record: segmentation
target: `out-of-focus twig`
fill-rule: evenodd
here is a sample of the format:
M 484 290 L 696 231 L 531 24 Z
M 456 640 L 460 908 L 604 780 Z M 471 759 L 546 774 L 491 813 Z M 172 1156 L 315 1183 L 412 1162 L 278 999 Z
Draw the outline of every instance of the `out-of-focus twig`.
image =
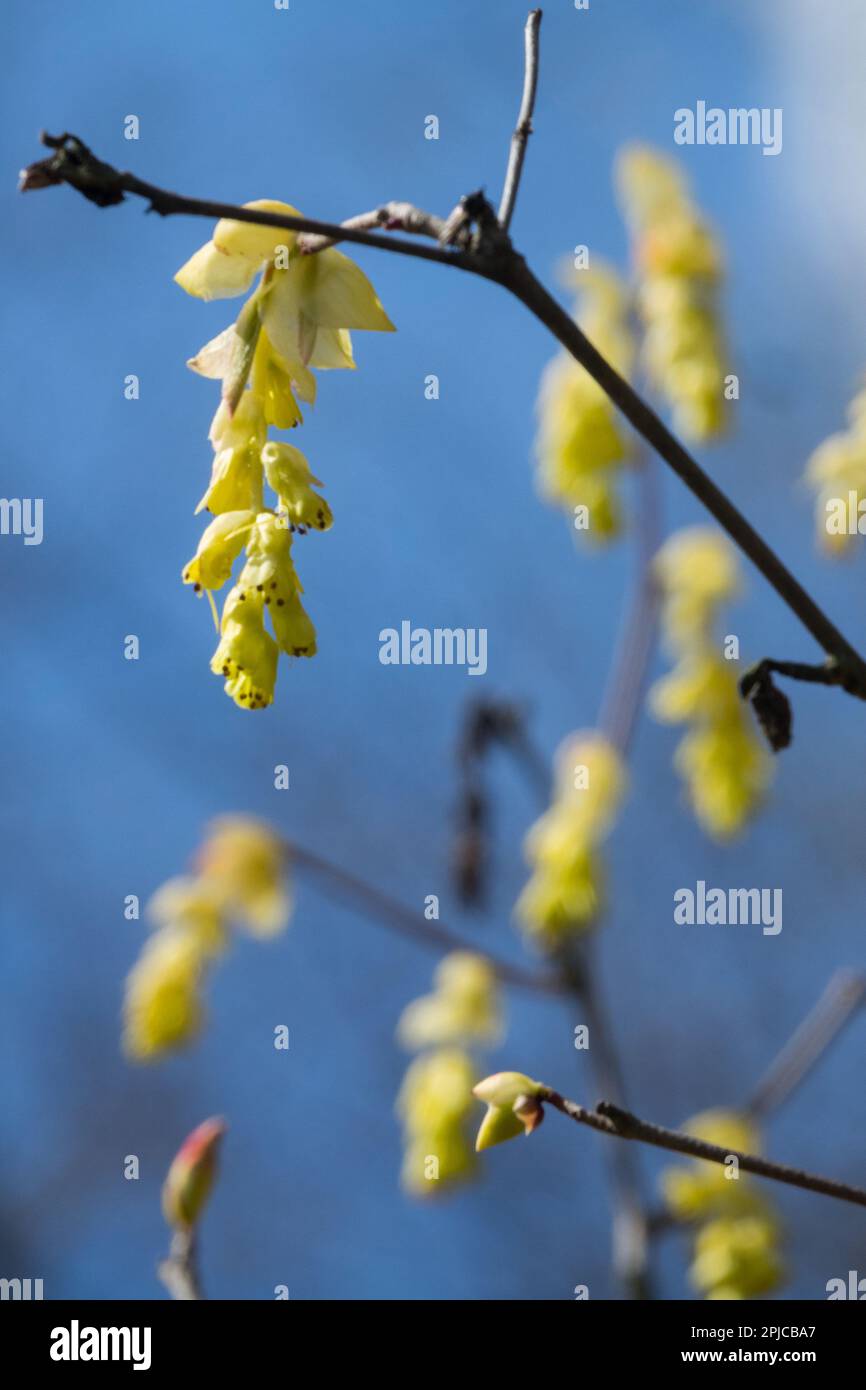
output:
M 169 1254 L 158 1266 L 158 1275 L 175 1301 L 202 1301 L 204 1298 L 198 1274 L 196 1240 L 193 1232 L 176 1231 L 172 1237 Z
M 849 970 L 841 970 L 832 977 L 818 1001 L 768 1068 L 754 1089 L 747 1108 L 759 1120 L 784 1103 L 818 1062 L 866 1000 L 866 975 Z
M 371 921 L 425 947 L 440 951 L 476 951 L 476 947 L 438 920 L 430 920 L 352 873 L 322 856 L 299 845 L 295 841 L 284 839 L 283 844 L 288 862 L 315 873 L 326 886 L 364 913 Z M 558 993 L 562 986 L 555 976 L 540 974 L 491 956 L 484 952 L 499 979 L 504 983 L 547 993 Z

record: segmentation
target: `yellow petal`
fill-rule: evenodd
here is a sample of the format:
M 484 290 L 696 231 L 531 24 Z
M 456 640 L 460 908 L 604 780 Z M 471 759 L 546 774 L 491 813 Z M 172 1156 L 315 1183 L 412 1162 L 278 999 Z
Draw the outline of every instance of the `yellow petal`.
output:
M 386 314 L 370 281 L 357 265 L 345 255 L 333 248 L 317 254 L 299 258 L 294 267 L 299 280 L 298 293 L 303 312 L 320 328 L 362 329 L 378 331 L 395 331 L 394 326 Z
M 209 300 L 234 297 L 246 291 L 255 277 L 257 268 L 256 264 L 242 257 L 229 255 L 217 249 L 212 241 L 198 250 L 177 272 L 174 279 L 187 293 L 204 300 Z
M 217 224 L 213 234 L 213 243 L 217 250 L 229 255 L 243 258 L 257 267 L 272 255 L 276 247 L 282 245 L 292 248 L 298 234 L 288 229 L 264 226 L 223 218 Z M 298 217 L 302 215 L 296 208 L 284 202 L 260 198 L 242 205 L 247 209 L 279 215 Z

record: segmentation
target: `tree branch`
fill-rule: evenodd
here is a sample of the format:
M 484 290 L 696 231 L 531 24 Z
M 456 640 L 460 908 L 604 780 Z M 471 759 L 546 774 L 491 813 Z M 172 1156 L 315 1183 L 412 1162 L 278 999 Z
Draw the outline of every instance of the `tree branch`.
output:
M 524 84 L 517 124 L 512 136 L 507 169 L 498 214 L 498 221 L 503 230 L 507 232 L 510 226 L 518 193 L 529 135 L 532 133 L 532 118 L 535 104 L 539 65 L 539 32 L 543 11 L 537 9 L 530 12 L 526 22 L 524 34 L 525 46 Z
M 429 920 L 343 868 L 285 838 L 282 843 L 289 862 L 318 874 L 325 883 L 376 923 L 413 942 L 438 951 L 468 951 L 478 953 L 478 948 L 438 920 Z M 490 956 L 489 952 L 483 951 L 497 976 L 503 983 L 547 993 L 560 993 L 562 987 L 557 977 L 541 975 Z
M 782 1104 L 815 1066 L 844 1028 L 866 1002 L 866 975 L 849 970 L 840 970 L 832 977 L 818 1001 L 768 1068 L 756 1086 L 747 1107 L 748 1111 L 759 1120 Z
M 866 1206 L 866 1190 L 733 1149 L 727 1149 L 681 1132 L 646 1122 L 627 1111 L 606 1101 L 599 1102 L 594 1110 L 590 1110 L 545 1087 L 538 1097 L 576 1122 L 612 1137 L 634 1140 L 659 1148 L 723 1165 L 732 1157 L 737 1159 L 740 1169 L 761 1177 L 861 1206 Z
M 416 235 L 429 237 L 439 242 L 443 241 L 446 224 L 445 220 L 405 202 L 391 201 L 367 213 L 359 214 L 340 223 L 342 229 L 368 229 L 380 227 L 390 230 L 403 230 Z M 345 239 L 343 235 L 327 237 L 304 233 L 299 236 L 298 245 L 303 255 L 316 253 Z
M 498 283 L 516 296 L 596 381 L 642 437 L 681 479 L 770 583 L 830 658 L 834 682 L 851 694 L 866 700 L 866 663 L 796 579 L 762 537 L 630 385 L 594 347 L 564 308 L 550 295 L 509 242 L 506 221 L 500 222 L 481 193 L 467 195 L 441 228 L 441 244 L 434 247 L 392 237 L 351 224 L 342 226 L 314 219 L 270 213 L 172 193 L 99 161 L 80 139 L 68 133 L 55 137 L 43 133 L 41 141 L 55 153 L 22 171 L 20 186 L 23 191 L 67 183 L 99 206 L 117 204 L 128 194 L 143 197 L 159 215 L 187 214 L 217 219 L 224 218 L 311 234 L 333 241 L 341 240 L 455 267 Z M 509 183 L 516 191 L 528 129 L 519 141 L 517 127 L 503 201 L 505 215 L 509 216 Z M 533 65 L 537 63 L 537 29 L 530 18 L 527 28 L 527 54 L 530 59 L 523 102 L 534 93 Z M 452 243 L 465 244 L 471 225 L 477 229 L 464 250 Z
M 192 198 L 174 193 L 144 181 L 129 172 L 122 172 L 99 160 L 80 138 L 67 133 L 56 137 L 43 132 L 40 137 L 43 144 L 55 151 L 52 157 L 29 166 L 21 172 L 19 190 L 26 192 L 65 182 L 102 208 L 125 201 L 126 195 L 139 196 L 148 202 L 150 210 L 162 216 L 190 215 L 219 220 L 223 218 L 314 235 L 323 239 L 324 244 L 345 241 L 477 272 L 476 259 L 458 250 L 427 246 L 367 230 L 369 214 L 361 215 L 361 225 L 331 223 L 307 217 L 273 213 L 215 201 Z

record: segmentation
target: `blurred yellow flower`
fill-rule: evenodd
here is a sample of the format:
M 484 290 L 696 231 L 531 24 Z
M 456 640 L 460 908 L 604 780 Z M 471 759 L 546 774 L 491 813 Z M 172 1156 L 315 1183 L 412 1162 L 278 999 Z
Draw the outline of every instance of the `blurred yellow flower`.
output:
M 707 1160 L 693 1159 L 686 1165 L 680 1164 L 664 1169 L 661 1180 L 663 1193 L 669 1210 L 678 1220 L 689 1221 L 708 1216 L 742 1201 L 743 1176 L 731 1177 L 724 1166 Z M 714 1109 L 694 1116 L 681 1126 L 685 1133 L 732 1151 L 760 1153 L 759 1136 L 756 1126 L 746 1115 L 733 1110 Z
M 597 732 L 571 736 L 557 754 L 557 777 L 553 805 L 531 828 L 525 840 L 525 854 L 534 870 L 517 903 L 517 914 L 526 932 L 545 948 L 553 948 L 578 931 L 590 925 L 600 910 L 604 896 L 603 873 L 598 848 L 610 831 L 625 791 L 626 778 L 623 763 L 616 749 Z
M 866 534 L 866 520 L 861 524 L 861 517 L 866 516 L 866 386 L 853 399 L 848 412 L 849 426 L 846 431 L 832 435 L 815 450 L 808 461 L 805 478 L 816 494 L 815 517 L 818 542 L 830 555 L 837 556 L 849 549 L 857 536 Z
M 283 930 L 289 920 L 291 901 L 287 886 L 286 861 L 280 840 L 265 823 L 249 816 L 222 816 L 212 823 L 197 857 L 197 865 L 203 881 L 214 893 L 227 913 L 238 920 L 256 935 L 269 936 Z
M 539 489 L 548 500 L 570 511 L 586 508 L 581 526 L 575 513 L 575 527 L 585 532 L 590 541 L 601 543 L 615 536 L 621 528 L 620 508 L 616 485 L 620 468 L 630 453 L 630 443 L 625 426 L 610 400 L 586 370 L 565 352 L 551 361 L 542 377 L 538 402 L 539 429 L 536 446 Z M 629 304 L 626 288 L 611 269 L 598 267 L 579 274 L 576 315 L 590 340 L 622 374 L 628 375 L 634 356 L 634 345 L 628 325 Z
M 149 1061 L 166 1051 L 177 1049 L 192 1040 L 200 1029 L 203 1017 L 200 996 L 200 989 L 205 953 L 195 935 L 183 929 L 164 928 L 149 939 L 127 980 L 124 1009 L 124 1047 L 129 1056 L 136 1061 Z
M 666 1204 L 675 1219 L 687 1223 L 699 1223 L 694 1237 L 694 1255 L 689 1272 L 692 1284 L 709 1300 L 748 1299 L 775 1288 L 785 1275 L 779 1251 L 781 1231 L 770 1205 L 746 1173 L 742 1173 L 734 1163 L 723 1165 L 695 1158 L 684 1165 L 671 1166 L 662 1173 L 662 1187 Z M 750 1116 L 734 1110 L 716 1109 L 702 1113 L 683 1123 L 683 1131 L 732 1152 L 760 1153 L 760 1136 Z
M 445 957 L 435 972 L 435 992 L 409 1003 L 399 1020 L 397 1032 L 400 1042 L 406 1047 L 415 1049 L 446 1044 L 479 1042 L 490 1044 L 497 1042 L 501 1032 L 501 1016 L 496 978 L 491 965 L 483 956 L 464 951 L 456 951 Z
M 685 181 L 673 161 L 647 146 L 635 145 L 624 148 L 617 161 L 617 182 L 634 243 L 634 256 L 638 277 L 638 305 L 645 328 L 643 357 L 650 379 L 672 407 L 675 429 L 692 440 L 704 441 L 722 432 L 724 425 L 725 356 L 717 300 L 722 268 L 719 246 L 689 198 Z
M 695 1243 L 695 1255 L 690 1270 L 690 1278 L 695 1287 L 709 1300 L 745 1300 L 770 1292 L 777 1287 L 784 1277 L 784 1267 L 778 1252 L 779 1233 L 777 1224 L 769 1214 L 758 1214 L 733 1217 L 721 1217 L 706 1224 L 698 1232 Z
M 738 834 L 760 803 L 772 776 L 772 760 L 753 724 L 748 707 L 740 697 L 736 669 L 722 654 L 714 626 L 721 605 L 739 591 L 735 549 L 721 533 L 708 528 L 692 528 L 676 533 L 665 542 L 655 559 L 654 572 L 662 594 L 662 626 L 666 641 L 678 661 L 672 671 L 654 684 L 649 695 L 649 708 L 661 722 L 688 724 L 688 730 L 675 753 L 675 766 L 686 785 L 690 804 L 700 824 L 713 837 L 722 841 Z
M 457 1048 L 444 1048 L 419 1056 L 407 1070 L 397 1101 L 397 1110 L 403 1124 L 405 1148 L 401 1180 L 407 1191 L 416 1196 L 436 1195 L 447 1184 L 468 1174 L 474 1166 L 474 1154 L 466 1136 L 466 1121 L 472 1106 L 473 1066 L 467 1054 Z
M 259 937 L 273 936 L 285 927 L 292 908 L 281 841 L 268 826 L 250 816 L 221 816 L 211 826 L 197 854 L 195 874 L 170 879 L 155 892 L 147 906 L 147 913 L 157 930 L 149 937 L 127 979 L 124 1006 L 124 1046 L 129 1056 L 138 1061 L 151 1060 L 188 1042 L 200 1031 L 203 1017 L 201 992 L 206 970 L 227 945 L 229 921 L 238 922 Z

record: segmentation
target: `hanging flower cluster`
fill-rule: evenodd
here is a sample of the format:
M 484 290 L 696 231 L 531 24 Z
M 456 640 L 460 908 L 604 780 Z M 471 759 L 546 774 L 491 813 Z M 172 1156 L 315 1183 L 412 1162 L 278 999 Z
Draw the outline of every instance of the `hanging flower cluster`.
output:
M 621 509 L 616 487 L 619 471 L 631 452 L 631 442 L 617 409 L 587 371 L 565 351 L 550 362 L 542 377 L 538 401 L 539 430 L 537 438 L 538 482 L 542 496 L 575 514 L 575 528 L 585 532 L 589 540 L 600 543 L 615 537 L 621 529 Z M 579 273 L 575 315 L 590 340 L 624 376 L 630 374 L 636 348 L 628 325 L 629 292 L 613 269 L 596 267 Z
M 626 776 L 623 762 L 616 748 L 598 732 L 591 731 L 569 737 L 557 754 L 556 784 L 553 804 L 531 828 L 525 842 L 525 853 L 534 870 L 517 903 L 517 914 L 527 934 L 545 949 L 554 950 L 576 933 L 589 926 L 601 910 L 604 894 L 604 876 L 598 848 L 609 834 L 625 792 Z
M 202 993 L 207 971 L 228 945 L 230 923 L 236 923 L 261 939 L 278 934 L 289 921 L 291 902 L 285 882 L 285 862 L 280 842 L 268 827 L 249 816 L 226 816 L 214 821 L 196 858 L 196 873 L 167 881 L 153 896 L 146 910 L 155 928 L 127 979 L 124 1007 L 124 1044 L 127 1054 L 136 1061 L 150 1061 L 193 1040 L 203 1024 Z
M 673 1216 L 693 1228 L 694 1254 L 690 1270 L 691 1282 L 704 1297 L 713 1300 L 748 1299 L 773 1290 L 783 1279 L 783 1267 L 779 1253 L 780 1231 L 772 1206 L 749 1178 L 732 1167 L 694 1158 L 685 1166 L 670 1166 L 661 1177 L 666 1205 Z M 753 1123 L 744 1115 L 734 1111 L 711 1110 L 692 1118 L 682 1128 L 691 1135 L 733 1151 L 759 1153 L 759 1136 Z
M 396 1036 L 409 1049 L 427 1049 L 410 1064 L 396 1102 L 404 1133 L 403 1187 L 414 1196 L 432 1196 L 471 1171 L 475 1158 L 465 1130 L 472 1105 L 472 1088 L 477 1072 L 465 1045 L 491 1045 L 499 1039 L 502 1026 L 498 986 L 492 967 L 484 957 L 460 950 L 446 957 L 436 971 L 434 992 L 408 1005 L 399 1022 Z
M 633 253 L 638 279 L 638 306 L 645 328 L 643 357 L 650 379 L 672 408 L 675 429 L 690 439 L 702 442 L 720 433 L 723 427 L 725 370 L 724 351 L 717 300 L 722 268 L 718 243 L 690 200 L 684 179 L 674 162 L 647 146 L 635 145 L 623 149 L 617 162 L 617 180 L 624 209 L 633 237 Z
M 349 329 L 394 330 L 369 281 L 351 260 L 332 247 L 306 256 L 298 249 L 296 233 L 224 219 L 217 224 L 211 241 L 197 251 L 174 277 L 188 293 L 206 300 L 240 295 L 259 280 L 236 320 L 188 363 L 197 373 L 222 381 L 222 398 L 209 433 L 214 452 L 211 481 L 196 510 L 207 510 L 215 517 L 203 533 L 195 556 L 183 570 L 183 581 L 210 595 L 229 581 L 236 559 L 246 547 L 246 561 L 223 604 L 219 643 L 210 668 L 225 679 L 225 690 L 241 709 L 261 709 L 273 702 L 279 651 L 293 657 L 316 654 L 316 631 L 301 601 L 302 587 L 293 563 L 293 539 L 312 530 L 326 531 L 332 524 L 332 511 L 316 488 L 321 487 L 302 451 L 289 444 L 268 439 L 269 427 L 287 431 L 302 423 L 301 403 L 313 404 L 317 390 L 312 369 L 354 368 Z M 297 210 L 281 202 L 262 200 L 245 205 L 263 212 L 298 216 Z M 265 505 L 265 484 L 274 495 L 273 505 Z
M 723 656 L 714 626 L 721 603 L 733 598 L 740 589 L 735 549 L 719 531 L 698 527 L 677 532 L 664 543 L 655 560 L 655 575 L 663 596 L 662 622 L 665 639 L 678 664 L 651 689 L 649 700 L 653 715 L 663 722 L 688 724 L 688 731 L 676 750 L 675 765 L 686 784 L 690 803 L 700 824 L 713 837 L 723 841 L 740 831 L 759 803 L 771 777 L 772 762 L 741 699 L 735 666 Z
M 849 549 L 855 536 L 865 533 L 859 529 L 861 511 L 866 513 L 866 386 L 853 398 L 848 411 L 849 426 L 847 430 L 830 436 L 812 454 L 807 465 L 806 480 L 816 493 L 816 527 L 819 544 L 832 555 L 839 555 Z

